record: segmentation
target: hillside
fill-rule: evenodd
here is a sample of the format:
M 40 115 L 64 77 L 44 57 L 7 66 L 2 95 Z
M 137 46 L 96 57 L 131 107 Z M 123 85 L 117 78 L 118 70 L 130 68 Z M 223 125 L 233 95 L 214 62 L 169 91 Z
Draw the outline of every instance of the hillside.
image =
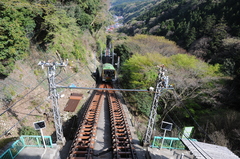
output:
M 117 5 L 111 8 L 111 13 L 124 17 L 123 21 L 125 25 L 117 31 L 120 33 L 124 33 L 133 37 L 124 42 L 121 46 L 117 46 L 117 50 L 124 50 L 130 54 L 133 54 L 132 58 L 127 57 L 127 63 L 126 64 L 123 78 L 130 82 L 123 84 L 127 87 L 137 88 L 145 85 L 143 84 L 154 82 L 148 79 L 154 77 L 151 66 L 158 59 L 158 55 L 152 55 L 153 51 L 156 47 L 151 46 L 157 41 L 154 37 L 147 40 L 142 37 L 140 39 L 139 34 L 163 36 L 167 39 L 175 41 L 178 46 L 185 48 L 187 52 L 199 60 L 204 61 L 208 64 L 214 66 L 218 65 L 218 69 L 222 75 L 210 74 L 208 71 L 203 74 L 200 79 L 197 74 L 200 70 L 194 71 L 195 67 L 204 67 L 197 64 L 191 64 L 190 60 L 195 61 L 190 57 L 186 57 L 178 55 L 171 57 L 176 60 L 173 67 L 167 65 L 170 69 L 171 75 L 169 76 L 178 89 L 180 96 L 180 103 L 175 103 L 169 99 L 173 98 L 174 96 L 170 94 L 162 98 L 161 103 L 167 110 L 159 110 L 160 120 L 169 109 L 171 117 L 176 115 L 175 120 L 180 121 L 182 125 L 195 125 L 188 112 L 192 113 L 194 118 L 202 127 L 195 131 L 195 137 L 203 140 L 207 139 L 197 131 L 204 132 L 200 129 L 206 130 L 213 140 L 219 144 L 227 146 L 237 154 L 239 154 L 239 139 L 240 139 L 238 126 L 239 108 L 238 103 L 240 102 L 239 81 L 239 48 L 240 44 L 239 37 L 239 12 L 236 6 L 239 6 L 239 2 L 235 0 L 227 1 L 206 1 L 166 0 L 164 1 L 154 1 L 132 3 Z M 136 104 L 137 110 L 132 110 L 138 113 L 148 115 L 150 97 L 144 98 L 144 94 L 136 94 L 133 96 L 129 95 L 131 103 Z M 167 108 L 168 105 L 178 105 L 176 109 Z M 185 94 L 189 90 L 192 94 L 183 95 L 182 88 Z M 187 68 L 178 66 L 178 64 L 188 65 Z M 166 61 L 162 63 L 168 63 L 164 57 L 158 61 Z M 143 50 L 147 53 L 149 49 L 150 54 L 142 54 Z M 128 73 L 129 68 L 135 71 Z M 140 40 L 138 44 L 135 43 L 136 39 Z M 183 109 L 184 104 L 189 110 Z M 136 52 L 142 55 L 135 55 Z M 143 105 L 149 105 L 144 108 Z M 158 54 L 162 54 L 160 50 Z M 140 101 L 137 99 L 145 99 Z M 190 69 L 191 65 L 194 68 Z
M 33 130 L 33 122 L 45 120 L 47 129 L 44 130 L 44 135 L 52 135 L 55 141 L 53 112 L 51 102 L 48 98 L 48 91 L 47 68 L 42 68 L 38 65 L 39 61 L 59 62 L 62 60 L 66 62 L 68 59 L 68 66 L 62 69 L 56 68 L 56 83 L 60 85 L 67 86 L 73 84 L 84 87 L 94 87 L 96 82 L 91 73 L 97 70 L 95 64 L 99 65 L 95 58 L 104 49 L 106 39 L 104 27 L 110 24 L 111 20 L 105 20 L 110 17 L 107 12 L 108 5 L 108 1 L 101 2 L 97 0 L 92 0 L 82 3 L 73 0 L 68 2 L 58 1 L 54 2 L 18 0 L 19 1 L 0 1 L 1 36 L 0 45 L 0 80 L 1 84 L 0 89 L 0 147 L 5 146 L 6 143 L 25 133 L 30 134 L 40 133 Z M 62 90 L 58 90 L 60 94 L 59 105 L 63 122 L 65 128 L 69 126 L 68 122 L 74 119 L 81 107 L 89 96 L 89 92 L 82 90 Z M 83 93 L 84 97 L 75 113 L 69 113 L 63 111 L 70 95 L 73 92 Z M 71 123 L 73 133 L 67 133 L 67 138 L 71 138 L 74 133 L 76 126 Z
M 171 1 L 165 0 L 167 1 L 159 1 L 154 5 L 146 5 L 146 3 L 152 4 L 153 2 L 140 2 L 132 4 L 117 6 L 115 6 L 111 9 L 113 13 L 124 15 L 125 26 L 118 31 L 128 34 L 126 35 L 147 34 L 162 36 L 174 41 L 180 46 L 186 49 L 191 54 L 211 64 L 220 64 L 222 72 L 226 75 L 233 77 L 233 80 L 229 84 L 229 89 L 239 87 L 238 82 L 240 78 L 239 71 L 240 67 L 239 54 L 240 42 L 239 37 L 240 25 L 238 20 L 240 17 L 238 7 L 240 4 L 237 0 L 223 1 L 193 1 L 179 0 Z M 232 92 L 231 96 L 226 102 L 227 106 L 239 110 L 239 107 L 235 104 L 240 102 L 239 90 L 235 89 Z M 145 9 L 141 12 L 139 12 L 144 4 L 145 7 L 152 6 L 148 9 Z M 135 15 L 129 21 L 128 17 L 131 15 Z M 137 15 L 133 10 L 136 10 Z
M 138 1 L 134 3 L 121 3 L 130 1 L 113 1 L 112 10 L 117 14 L 123 14 L 125 25 L 119 32 L 106 33 L 105 28 L 113 23 L 108 11 L 110 2 L 106 1 L 94 0 L 83 1 L 79 0 L 55 1 L 14 0 L 0 2 L 1 32 L 0 37 L 0 60 L 1 94 L 0 121 L 1 143 L 5 143 L 10 138 L 17 137 L 25 126 L 31 127 L 34 121 L 46 120 L 48 129 L 44 132 L 46 136 L 54 134 L 54 128 L 51 104 L 47 101 L 48 91 L 47 69 L 42 69 L 36 64 L 40 61 L 70 61 L 65 69 L 57 69 L 56 83 L 67 86 L 73 84 L 85 87 L 93 87 L 96 83 L 91 73 L 97 69 L 94 65 L 96 58 L 106 49 L 106 35 L 112 39 L 112 49 L 117 56 L 121 57 L 121 66 L 118 76 L 118 83 L 122 88 L 131 89 L 147 89 L 155 84 L 159 65 L 165 64 L 170 80 L 170 84 L 174 87 L 174 91 L 167 91 L 159 99 L 159 107 L 155 125 L 160 125 L 162 120 L 170 120 L 169 115 L 177 122 L 173 130 L 167 134 L 171 136 L 178 136 L 179 131 L 177 125 L 182 128 L 190 125 L 195 127 L 193 136 L 200 141 L 212 142 L 227 147 L 239 155 L 240 135 L 239 109 L 238 104 L 240 100 L 239 83 L 239 52 L 238 21 L 234 19 L 227 21 L 224 17 L 236 10 L 235 6 L 240 5 L 234 1 L 190 1 L 186 0 L 144 1 Z M 123 93 L 136 125 L 138 138 L 142 140 L 144 135 L 152 102 L 153 93 L 128 92 Z M 69 125 L 73 126 L 72 132 L 76 126 L 74 122 L 76 113 L 69 113 L 62 111 L 71 92 L 76 90 L 60 90 L 59 103 L 65 128 L 69 129 Z M 78 90 L 85 95 L 76 112 L 80 109 L 90 92 Z M 214 11 L 220 9 L 222 5 L 227 5 L 222 14 Z M 156 127 L 155 135 L 160 135 L 159 127 Z M 67 132 L 67 137 L 71 138 L 75 134 Z M 201 24 L 197 19 L 202 17 Z M 238 12 L 232 16 L 238 16 Z
M 170 0 L 166 0 L 164 1 L 157 1 L 141 2 L 116 6 L 112 7 L 111 10 L 114 14 L 119 14 L 124 16 L 125 27 L 123 27 L 120 31 L 129 35 L 142 34 L 148 34 L 162 36 L 174 41 L 180 46 L 188 50 L 188 52 L 213 64 L 218 63 L 222 65 L 222 70 L 227 74 L 235 76 L 239 76 L 238 72 L 239 68 L 239 48 L 240 24 L 238 20 L 240 16 L 238 8 L 240 4 L 237 0 L 233 0 L 225 1 L 227 0 L 215 1 L 214 0 L 202 1 Z

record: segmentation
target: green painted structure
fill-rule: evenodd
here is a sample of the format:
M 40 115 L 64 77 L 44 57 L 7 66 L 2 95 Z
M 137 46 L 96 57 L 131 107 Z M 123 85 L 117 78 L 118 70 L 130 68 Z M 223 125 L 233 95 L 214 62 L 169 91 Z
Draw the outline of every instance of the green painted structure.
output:
M 29 136 L 23 135 L 8 148 L 4 153 L 0 155 L 0 159 L 13 159 L 26 147 L 44 147 L 42 136 Z M 46 147 L 50 147 L 51 148 L 53 147 L 52 140 L 51 136 L 44 136 L 44 139 Z
M 169 137 L 164 137 L 164 141 L 162 147 L 162 148 L 169 149 L 186 149 L 185 145 L 182 142 L 179 138 Z M 155 136 L 153 141 L 152 146 L 154 148 L 160 148 L 162 143 L 163 137 L 161 136 Z M 195 139 L 190 139 L 188 140 L 197 141 L 196 139 Z
M 104 69 L 109 70 L 115 70 L 115 69 L 112 64 L 108 63 L 104 63 L 106 64 L 103 64 L 103 69 L 106 70 Z

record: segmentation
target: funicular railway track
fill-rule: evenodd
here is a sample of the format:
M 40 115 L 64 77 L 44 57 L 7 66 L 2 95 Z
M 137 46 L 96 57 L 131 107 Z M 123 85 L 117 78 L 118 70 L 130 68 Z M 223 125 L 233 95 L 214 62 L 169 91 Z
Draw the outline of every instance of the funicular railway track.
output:
M 113 158 L 120 159 L 133 159 L 137 158 L 135 153 L 134 148 L 132 145 L 132 138 L 131 134 L 126 118 L 123 108 L 116 95 L 115 91 L 108 91 L 107 94 L 109 106 L 111 122 L 112 137 L 113 149 Z M 112 86 L 108 85 L 108 88 L 113 88 Z
M 103 97 L 103 91 L 94 91 L 94 95 L 87 109 L 84 114 L 84 118 L 79 126 L 79 128 L 76 133 L 75 138 L 71 147 L 68 159 L 87 159 L 85 158 L 91 159 L 93 155 L 93 151 L 96 134 L 97 126 L 100 110 L 102 105 Z M 99 88 L 103 88 L 105 86 L 101 84 Z
M 115 91 L 107 90 L 98 90 L 93 92 L 94 95 L 89 105 L 84 114 L 84 118 L 79 126 L 77 131 L 69 153 L 68 159 L 92 159 L 94 156 L 94 147 L 96 138 L 97 126 L 99 118 L 100 110 L 103 104 L 104 94 L 106 94 L 108 102 L 108 106 L 110 111 L 111 133 L 109 136 L 111 136 L 112 142 L 112 155 L 114 159 L 137 159 L 136 154 L 132 145 L 132 139 L 130 131 L 123 108 L 116 95 Z M 108 89 L 114 88 L 109 84 L 100 84 L 99 88 L 110 88 Z

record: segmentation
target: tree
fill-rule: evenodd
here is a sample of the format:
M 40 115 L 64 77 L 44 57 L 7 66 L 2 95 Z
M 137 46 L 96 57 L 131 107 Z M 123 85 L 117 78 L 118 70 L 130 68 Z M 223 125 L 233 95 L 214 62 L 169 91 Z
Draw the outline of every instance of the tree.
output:
M 195 27 L 192 27 L 189 32 L 187 36 L 186 43 L 186 47 L 188 47 L 189 49 L 189 47 L 196 39 L 196 33 L 197 35 Z
M 122 63 L 130 58 L 132 54 L 129 49 L 126 45 L 127 44 L 122 43 L 124 44 L 117 45 L 114 47 L 114 51 L 117 55 L 118 56 L 122 57 L 121 58 L 121 63 Z
M 164 119 L 167 114 L 183 102 L 191 99 L 197 104 L 197 99 L 206 102 L 204 103 L 213 107 L 218 104 L 219 90 L 217 86 L 216 88 L 217 83 L 215 82 L 217 78 L 219 69 L 219 65 L 213 66 L 209 65 L 199 60 L 192 56 L 185 54 L 181 54 L 175 55 L 168 57 L 164 57 L 158 54 L 148 54 L 144 55 L 134 54 L 130 59 L 125 62 L 122 68 L 122 83 L 125 88 L 137 88 L 146 89 L 150 87 L 155 85 L 155 81 L 157 76 L 157 71 L 155 66 L 161 64 L 165 64 L 168 70 L 170 81 L 174 88 L 174 92 L 171 90 L 165 92 L 161 99 L 160 103 L 162 108 L 162 119 Z M 139 110 L 139 111 L 143 111 L 142 114 L 146 114 L 150 107 Z M 135 100 L 135 102 L 148 100 L 141 96 L 141 100 Z M 210 100 L 209 96 L 213 96 Z M 151 103 L 151 101 L 148 102 Z
M 0 3 L 0 9 L 1 7 L 0 14 L 0 59 L 1 63 L 0 64 L 0 75 L 2 75 L 7 76 L 14 68 L 14 62 L 27 56 L 28 55 L 29 41 L 28 37 L 30 38 L 31 33 L 35 27 L 35 23 L 32 17 L 34 17 L 34 13 L 30 6 L 31 5 L 26 5 L 26 7 L 25 8 L 16 6 L 10 2 L 11 3 Z

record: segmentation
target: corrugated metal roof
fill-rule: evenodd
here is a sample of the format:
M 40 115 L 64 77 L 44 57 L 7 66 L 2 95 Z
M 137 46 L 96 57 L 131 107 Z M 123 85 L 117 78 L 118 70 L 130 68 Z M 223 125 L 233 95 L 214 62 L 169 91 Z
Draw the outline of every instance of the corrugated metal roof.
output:
M 79 103 L 82 98 L 83 94 L 77 93 L 71 93 L 71 94 L 67 103 L 64 109 L 64 111 L 73 112 L 74 112 Z

